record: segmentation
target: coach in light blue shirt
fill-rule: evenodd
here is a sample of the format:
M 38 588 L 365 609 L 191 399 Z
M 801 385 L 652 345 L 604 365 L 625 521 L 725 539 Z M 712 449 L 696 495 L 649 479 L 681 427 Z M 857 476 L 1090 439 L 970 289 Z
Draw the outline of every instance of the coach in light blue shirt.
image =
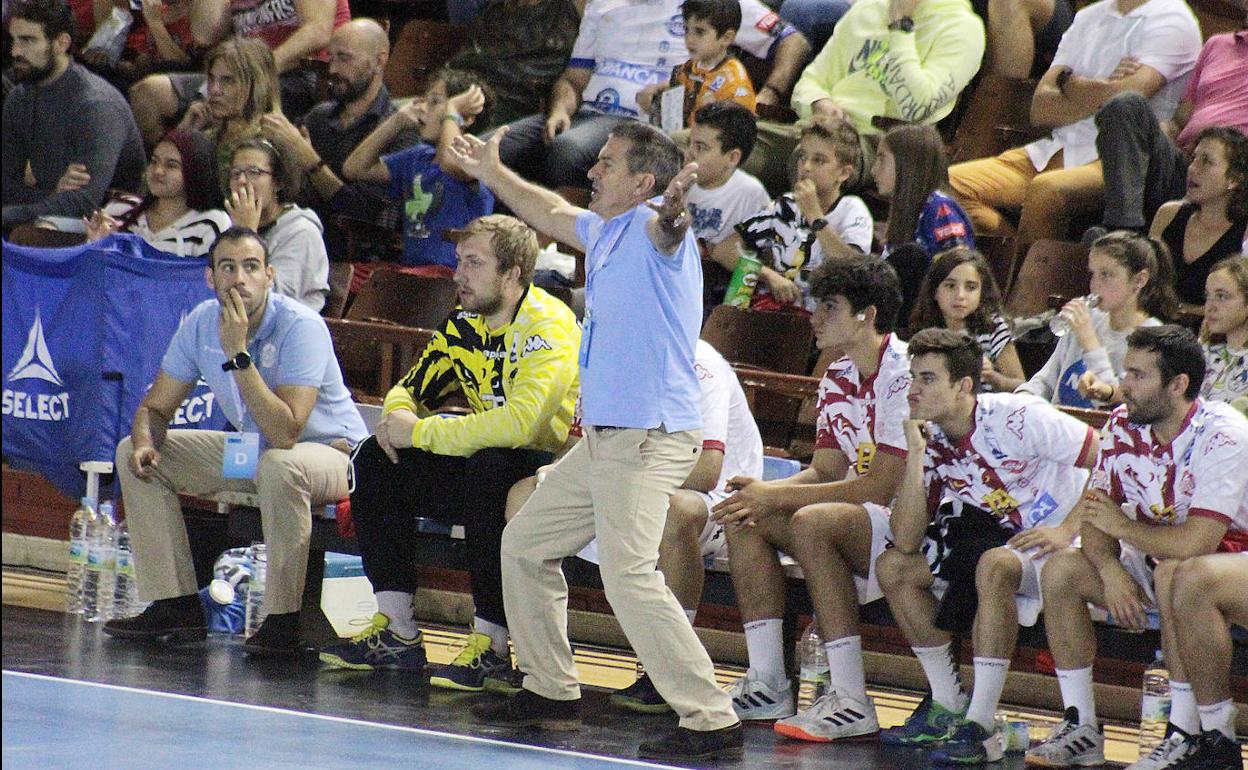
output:
M 681 718 L 676 732 L 640 744 L 638 756 L 667 761 L 741 756 L 742 730 L 727 693 L 717 686 L 712 665 L 682 609 L 655 568 L 670 496 L 684 483 L 701 450 L 700 392 L 693 360 L 701 316 L 701 265 L 685 205 L 685 193 L 696 180 L 696 164 L 681 169 L 681 153 L 663 132 L 635 121 L 615 126 L 588 175 L 593 187 L 588 212 L 572 206 L 557 194 L 527 182 L 500 162 L 497 149 L 508 129 L 500 128 L 487 143 L 465 135 L 452 147 L 462 168 L 490 188 L 512 211 L 535 228 L 587 254 L 586 314 L 579 357 L 585 436 L 550 471 L 504 532 L 501 556 L 505 609 L 520 668 L 527 673 L 521 693 L 504 703 L 479 705 L 472 710 L 479 720 L 492 725 L 565 727 L 579 720 L 580 691 L 564 629 L 567 589 L 558 565 L 597 536 L 603 587 L 619 622 L 660 695 Z

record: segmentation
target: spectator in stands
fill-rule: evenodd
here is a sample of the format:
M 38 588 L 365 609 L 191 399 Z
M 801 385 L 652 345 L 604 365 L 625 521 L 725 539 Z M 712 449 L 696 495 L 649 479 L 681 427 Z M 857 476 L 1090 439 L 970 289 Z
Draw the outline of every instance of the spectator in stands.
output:
M 1011 392 L 1026 380 L 1008 322 L 1002 317 L 1000 293 L 992 272 L 982 254 L 968 247 L 956 247 L 937 255 L 917 294 L 914 309 L 909 319 L 909 328 L 913 331 L 934 327 L 966 332 L 974 337 L 983 351 L 983 364 L 980 379 L 983 391 Z
M 194 102 L 185 112 L 178 128 L 201 131 L 214 140 L 215 156 L 223 190 L 228 189 L 230 182 L 226 175 L 236 146 L 244 140 L 261 134 L 261 119 L 268 113 L 279 112 L 277 75 L 272 54 L 259 40 L 231 39 L 213 49 L 206 58 L 206 99 Z
M 883 256 L 892 263 L 900 278 L 903 293 L 902 318 L 909 318 L 915 301 L 915 295 L 936 254 L 957 246 L 975 248 L 972 224 L 949 190 L 947 156 L 940 134 L 931 125 L 904 125 L 891 128 L 879 143 L 872 170 L 878 194 L 890 201 Z
M 1170 120 L 1185 76 L 1191 70 L 1200 48 L 1200 32 L 1194 16 L 1184 0 L 1116 0 L 1091 5 L 1078 12 L 1034 94 L 1030 118 L 1034 125 L 1052 128 L 1051 136 L 993 157 L 958 164 L 949 169 L 951 187 L 972 219 L 977 233 L 988 235 L 1017 235 L 1016 261 L 1023 258 L 1033 242 L 1045 238 L 1065 239 L 1072 219 L 1095 212 L 1102 204 L 1104 182 L 1095 139 L 1105 118 L 1096 115 L 1115 95 L 1134 90 L 1147 98 L 1158 120 Z M 1017 229 L 1007 221 L 1006 213 L 1019 213 Z
M 642 87 L 667 80 L 673 63 L 687 60 L 683 23 L 674 23 L 673 16 L 679 13 L 680 0 L 665 0 L 651 4 L 615 4 L 599 1 L 587 5 L 577 41 L 566 69 L 552 88 L 547 115 L 535 114 L 513 123 L 501 149 L 503 162 L 529 179 L 543 182 L 550 187 L 588 187 L 586 175 L 611 130 L 622 122 L 640 118 L 636 98 Z M 809 57 L 810 48 L 804 37 L 778 20 L 776 14 L 756 0 L 739 0 L 743 20 L 735 41 L 744 51 L 773 62 L 768 81 L 758 89 L 757 103 L 775 104 L 786 93 Z
M 493 95 L 483 87 L 479 78 L 471 73 L 443 69 L 433 81 L 423 99 L 414 100 L 387 118 L 355 148 L 342 166 L 348 178 L 358 181 L 388 185 L 388 197 L 403 204 L 403 265 L 427 267 L 430 273 L 449 276 L 456 267 L 456 246 L 443 237 L 444 230 L 462 227 L 473 219 L 493 212 L 494 196 L 490 190 L 463 172 L 450 150 L 451 142 L 469 128 L 488 125 Z M 414 129 L 419 133 L 422 142 L 383 156 L 382 152 L 402 133 Z
M 874 543 L 872 569 L 929 681 L 932 693 L 900 727 L 885 730 L 880 740 L 887 744 L 935 748 L 933 764 L 982 764 L 1003 759 L 1003 737 L 993 722 L 1021 625 L 1034 626 L 1042 606 L 1040 579 L 1048 555 L 1068 547 L 1079 533 L 1079 518 L 1068 515 L 1077 505 L 1096 457 L 1096 432 L 1084 423 L 1029 395 L 980 393 L 981 347 L 963 332 L 931 328 L 918 332 L 910 341 L 912 383 L 909 390 L 910 418 L 905 425 L 908 452 L 904 476 L 889 518 L 859 516 L 859 527 L 846 536 Z M 951 633 L 963 633 L 974 628 L 974 690 L 969 700 L 960 682 Z M 839 687 L 835 672 L 830 686 Z
M 329 292 L 328 277 L 328 259 L 322 235 L 322 226 L 316 214 L 293 203 L 301 184 L 299 172 L 273 144 L 261 137 L 254 137 L 237 144 L 228 169 L 230 193 L 225 202 L 225 207 L 235 225 L 254 230 L 263 237 L 274 273 L 273 290 L 296 299 L 318 313 L 323 307 Z
M 265 133 L 274 139 L 305 174 L 309 183 L 302 200 L 316 212 L 326 228 L 325 236 L 331 260 L 347 258 L 347 234 L 333 222 L 336 215 L 372 223 L 393 231 L 397 226 L 397 205 L 388 201 L 384 185 L 361 182 L 345 182 L 344 162 L 360 143 L 396 110 L 382 78 L 389 58 L 389 42 L 385 30 L 372 19 L 354 19 L 335 30 L 328 47 L 328 100 L 316 105 L 299 128 L 281 113 L 269 113 L 260 120 Z M 399 131 L 381 151 L 387 155 L 420 142 L 419 132 L 412 128 Z M 370 255 L 390 256 L 383 247 L 368 250 Z
M 792 105 L 800 117 L 823 121 L 849 120 L 862 137 L 864 163 L 858 175 L 849 179 L 848 189 L 856 189 L 865 182 L 872 164 L 876 138 L 884 132 L 875 121 L 935 124 L 951 112 L 958 96 L 979 70 L 985 43 L 983 25 L 965 0 L 862 0 L 855 2 L 837 24 L 831 39 L 804 72 L 793 91 Z M 760 152 L 747 168 L 771 188 L 785 177 L 784 166 L 798 136 L 798 127 L 760 122 Z
M 297 302 L 270 290 L 275 278 L 263 240 L 253 231 L 233 227 L 219 237 L 210 254 L 210 277 L 217 296 L 195 307 L 174 334 L 155 381 L 135 413 L 131 433 L 117 448 L 116 465 L 135 553 L 140 597 L 153 603 L 137 617 L 109 620 L 103 631 L 110 636 L 141 641 L 205 639 L 206 629 L 178 494 L 209 495 L 223 490 L 258 494 L 268 560 L 262 625 L 243 645 L 250 656 L 293 655 L 300 650 L 299 612 L 307 565 L 312 507 L 335 502 L 348 495 L 349 448 L 368 434 L 344 384 L 324 320 Z M 167 426 L 201 377 L 208 384 L 232 425 L 259 440 L 258 454 L 228 477 L 222 463 L 229 433 L 203 430 L 171 430 Z
M 1248 134 L 1248 91 L 1242 87 L 1243 73 L 1248 66 L 1248 30 L 1209 37 L 1201 51 L 1171 121 L 1162 124 L 1144 97 L 1132 90 L 1117 94 L 1098 113 L 1097 151 L 1101 159 L 1107 187 L 1116 193 L 1106 198 L 1102 222 L 1107 229 L 1143 229 L 1163 202 L 1185 196 L 1185 171 L 1201 133 L 1215 126 L 1233 127 Z
M 494 125 L 509 123 L 537 112 L 567 63 L 577 35 L 584 0 L 485 0 L 480 17 L 470 26 L 464 47 L 446 63 L 449 68 L 474 72 L 492 87 L 497 99 L 493 115 Z
M 87 47 L 80 56 L 84 62 L 122 89 L 148 73 L 171 69 L 184 69 L 193 63 L 190 53 L 194 48 L 194 39 L 190 22 L 190 9 L 195 0 L 173 0 L 169 2 L 154 0 L 138 0 L 130 3 L 128 11 L 123 11 L 113 2 L 93 2 L 94 25 L 97 30 L 116 12 L 128 12 L 135 18 L 130 28 L 119 60 L 113 61 L 109 52 L 103 48 Z
M 642 115 L 650 115 L 652 123 L 659 124 L 653 117 L 662 115 L 654 101 L 668 87 L 682 87 L 684 91 L 682 122 L 684 127 L 692 126 L 696 109 L 720 101 L 734 101 L 752 112 L 755 108 L 755 93 L 749 75 L 741 61 L 729 53 L 741 22 L 741 11 L 739 0 L 686 0 L 680 7 L 685 32 L 684 41 L 690 59 L 671 69 L 671 76 L 666 85 L 656 83 L 645 87 L 637 95 L 637 103 Z
M 378 611 L 369 627 L 349 642 L 323 649 L 320 659 L 333 666 L 358 669 L 397 668 L 421 670 L 426 664 L 422 635 L 412 613 L 412 599 L 417 587 L 415 518 L 422 516 L 465 525 L 475 611 L 472 633 L 455 661 L 433 672 L 432 685 L 473 692 L 510 681 L 509 626 L 504 610 L 499 557 L 509 487 L 551 461 L 551 453 L 563 445 L 571 423 L 577 388 L 576 351 L 580 333 L 569 307 L 530 283 L 538 250 L 535 232 L 510 216 L 492 215 L 470 221 L 458 240 L 459 259 L 455 277 L 461 303 L 432 338 L 416 365 L 389 392 L 374 436 L 363 442 L 354 457 L 355 487 L 350 500 L 366 574 L 378 599 Z M 472 414 L 445 418 L 431 414 L 456 390 L 467 399 Z
M 1115 404 L 1121 401 L 1120 381 L 1128 337 L 1137 327 L 1157 325 L 1172 318 L 1177 308 L 1168 252 L 1163 244 L 1131 232 L 1119 231 L 1102 237 L 1094 243 L 1088 258 L 1091 294 L 1098 296 L 1098 304 L 1090 305 L 1085 297 L 1072 299 L 1059 311 L 1069 328 L 1044 366 L 1017 389 L 1065 406 L 1093 408 L 1098 404 Z
M 1173 577 L 1180 560 L 1224 550 L 1248 550 L 1248 474 L 1227 470 L 1248 468 L 1248 421 L 1228 405 L 1199 397 L 1205 370 L 1203 351 L 1190 331 L 1174 325 L 1137 329 L 1129 338 L 1122 389 L 1125 403 L 1114 410 L 1102 432 L 1099 456 L 1080 509 L 1082 546 L 1052 555 L 1041 574 L 1047 631 L 1066 712 L 1048 739 L 1028 751 L 1028 764 L 1087 764 L 1100 755 L 1105 741 L 1097 724 L 1092 671 L 1096 642 L 1088 603 L 1107 609 L 1114 622 L 1137 631 L 1147 627 L 1146 607 L 1159 610 L 1162 651 L 1170 674 L 1171 704 L 1165 740 L 1133 769 L 1172 767 L 1194 751 L 1201 724 L 1186 665 L 1189 658 L 1177 644 Z
M 1240 767 L 1242 746 L 1235 739 L 1235 707 L 1230 686 L 1231 664 L 1233 649 L 1229 623 L 1248 629 L 1248 593 L 1242 589 L 1248 582 L 1248 552 L 1207 555 L 1185 560 L 1176 568 L 1171 587 L 1171 600 L 1178 653 L 1181 657 L 1198 707 L 1201 735 L 1191 755 L 1191 764 L 1196 767 L 1217 767 L 1235 770 Z
M 269 0 L 259 3 L 248 0 L 191 0 L 190 21 L 196 47 L 203 50 L 231 40 L 256 39 L 271 51 L 280 81 L 280 91 L 274 91 L 275 105 L 280 96 L 281 111 L 298 121 L 317 101 L 317 85 L 315 71 L 301 66 L 303 59 L 320 55 L 329 42 L 333 30 L 350 20 L 349 0 Z M 152 74 L 134 85 L 129 93 L 136 119 L 147 141 L 152 143 L 162 134 L 166 125 L 178 119 L 196 99 L 205 97 L 205 76 L 195 73 Z
M 698 109 L 685 152 L 685 162 L 698 164 L 698 178 L 688 194 L 688 207 L 693 220 L 691 226 L 703 255 L 704 285 L 704 315 L 723 301 L 732 269 L 739 255 L 739 237 L 735 236 L 737 226 L 747 218 L 766 207 L 770 200 L 761 182 L 738 168 L 752 153 L 756 136 L 756 119 L 749 110 L 733 102 L 715 102 Z M 704 259 L 713 254 L 718 254 L 712 261 Z
M 906 451 L 903 424 L 910 414 L 906 396 L 910 383 L 906 344 L 893 333 L 900 296 L 896 274 L 886 262 L 869 256 L 825 261 L 812 278 L 812 294 L 819 300 L 812 321 L 819 349 L 840 351 L 844 356 L 831 364 L 820 382 L 814 456 L 810 467 L 787 479 L 768 482 L 742 476 L 728 481 L 732 495 L 714 507 L 715 518 L 727 531 L 731 572 L 743 620 L 750 668 L 730 691 L 737 714 L 744 720 L 780 720 L 774 728 L 783 735 L 830 740 L 871 735 L 879 730 L 876 712 L 863 680 L 855 582 L 870 575 L 869 553 L 857 551 L 858 542 L 840 541 L 845 547 L 828 548 L 828 529 L 865 521 L 873 510 L 885 517 L 903 474 Z M 838 686 L 798 715 L 784 668 L 782 621 L 786 591 L 779 551 L 794 555 L 802 566 L 810 596 L 824 638 L 834 640 L 828 652 L 830 669 L 837 673 Z
M 475 706 L 474 717 L 488 725 L 567 728 L 578 726 L 580 693 L 562 615 L 568 592 L 558 565 L 597 536 L 604 589 L 621 626 L 659 692 L 680 717 L 676 731 L 641 743 L 637 754 L 646 759 L 687 760 L 742 756 L 743 731 L 726 694 L 716 685 L 712 662 L 655 567 L 669 500 L 695 465 L 701 444 L 701 419 L 694 352 L 700 320 L 701 266 L 684 199 L 696 173 L 696 164 L 680 168 L 681 154 L 673 142 L 655 127 L 629 121 L 614 128 L 589 175 L 593 188 L 589 212 L 569 205 L 562 196 L 525 181 L 501 162 L 498 149 L 508 130 L 501 127 L 486 144 L 474 137 L 458 137 L 455 150 L 465 170 L 497 192 L 501 201 L 524 219 L 587 255 L 587 324 L 579 357 L 586 438 L 556 464 L 504 533 L 502 556 L 505 601 L 520 667 L 526 672 L 522 691 L 505 703 Z
M 1205 302 L 1205 281 L 1212 266 L 1230 255 L 1239 253 L 1242 240 L 1248 232 L 1248 136 L 1234 128 L 1212 127 L 1200 131 L 1187 172 L 1187 192 L 1185 198 L 1163 204 L 1152 221 L 1150 236 L 1166 243 L 1172 256 L 1178 296 L 1181 302 L 1199 305 Z
M 866 204 L 856 196 L 842 194 L 842 187 L 861 163 L 858 137 L 852 126 L 842 121 L 832 125 L 812 124 L 803 129 L 795 156 L 795 178 L 793 189 L 741 223 L 729 245 L 713 252 L 727 270 L 734 269 L 740 247 L 756 254 L 763 265 L 751 303 L 751 309 L 812 312 L 818 302 L 811 295 L 812 273 L 828 259 L 854 257 L 870 252 L 874 225 Z
M 174 129 L 153 149 L 145 177 L 147 192 L 142 198 L 116 201 L 95 212 L 87 222 L 87 239 L 92 242 L 115 232 L 131 232 L 139 235 L 156 249 L 178 257 L 205 257 L 219 235 L 231 226 L 230 216 L 221 208 L 221 196 L 211 140 L 199 132 Z
M 1212 267 L 1206 282 L 1205 320 L 1202 330 L 1202 340 L 1205 351 L 1206 373 L 1201 393 L 1204 398 L 1230 402 L 1242 411 L 1248 412 L 1248 358 L 1248 257 L 1242 254 L 1225 260 Z
M 7 33 L 12 42 L 12 74 L 17 83 L 3 105 L 3 231 L 40 217 L 56 216 L 77 219 L 91 214 L 102 202 L 109 187 L 132 191 L 139 190 L 144 162 L 142 143 L 125 99 L 113 87 L 72 60 L 70 53 L 74 28 L 70 8 L 64 0 L 15 0 L 9 13 L 10 21 Z

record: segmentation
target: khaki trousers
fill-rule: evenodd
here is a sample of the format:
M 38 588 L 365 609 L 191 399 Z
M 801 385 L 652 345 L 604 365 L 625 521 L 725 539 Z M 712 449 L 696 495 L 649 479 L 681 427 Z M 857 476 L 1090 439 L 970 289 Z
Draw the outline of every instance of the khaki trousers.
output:
M 597 535 L 604 592 L 628 639 L 660 693 L 680 717 L 680 725 L 693 730 L 716 730 L 737 723 L 729 695 L 716 684 L 713 664 L 656 565 L 670 497 L 686 478 L 700 453 L 700 431 L 668 433 L 661 430 L 587 428 L 586 435 L 551 471 L 503 533 L 501 558 L 505 606 L 520 668 L 526 672 L 525 688 L 546 698 L 573 701 L 581 695 L 567 634 L 567 586 L 560 568 L 563 559 L 579 551 Z
M 141 600 L 151 601 L 193 594 L 198 590 L 178 493 L 208 495 L 222 490 L 258 494 L 263 529 L 268 555 L 265 602 L 266 613 L 287 613 L 299 611 L 306 572 L 311 525 L 311 506 L 335 502 L 347 496 L 347 454 L 320 443 L 300 443 L 288 450 L 270 449 L 260 454 L 255 479 L 227 479 L 221 475 L 226 432 L 170 429 L 160 450 L 160 460 L 152 479 L 144 482 L 131 473 L 128 462 L 132 450 L 129 436 L 120 443 L 115 457 L 136 564 L 136 579 Z
M 1016 235 L 1017 249 L 1015 253 L 1013 273 L 1017 271 L 1030 246 L 1040 239 L 1066 239 L 1073 219 L 1100 211 L 1103 204 L 1104 184 L 1100 160 L 1067 169 L 1063 167 L 1063 153 L 1059 151 L 1042 172 L 1037 172 L 1024 148 L 1016 148 L 996 156 L 953 165 L 949 170 L 950 184 L 958 200 L 972 220 L 976 233 L 984 235 Z M 1002 210 L 1021 211 L 1017 231 L 1002 214 Z

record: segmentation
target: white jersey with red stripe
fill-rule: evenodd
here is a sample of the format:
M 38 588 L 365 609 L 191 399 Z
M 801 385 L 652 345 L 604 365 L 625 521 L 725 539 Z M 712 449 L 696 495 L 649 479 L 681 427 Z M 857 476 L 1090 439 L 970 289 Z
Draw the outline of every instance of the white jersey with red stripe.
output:
M 1097 449 L 1095 430 L 1032 394 L 978 394 L 970 433 L 953 442 L 937 424 L 928 422 L 929 440 L 925 460 L 925 480 L 929 493 L 929 504 L 933 514 L 943 498 L 957 500 L 995 515 L 1003 528 L 1015 532 L 1040 525 L 1055 526 L 1062 522 L 1080 499 L 1089 474 L 1079 465 L 1086 465 Z
M 701 395 L 701 408 L 703 420 L 703 450 L 720 450 L 724 455 L 723 465 L 715 487 L 710 494 L 715 499 L 726 497 L 725 486 L 728 480 L 736 476 L 761 478 L 763 470 L 763 446 L 761 437 L 744 392 L 730 365 L 714 347 L 700 339 L 696 344 L 695 361 Z
M 839 449 L 850 461 L 846 479 L 856 478 L 867 472 L 877 452 L 883 451 L 904 458 L 908 452 L 904 432 L 904 422 L 909 416 L 908 393 L 911 379 L 907 344 L 892 334 L 888 334 L 881 345 L 877 372 L 864 379 L 850 357 L 843 357 L 831 363 L 820 382 L 818 394 L 815 449 Z
M 699 380 L 701 413 L 703 420 L 703 449 L 717 450 L 724 454 L 724 460 L 715 488 L 708 494 L 713 502 L 726 497 L 725 486 L 728 480 L 736 476 L 761 477 L 763 472 L 763 446 L 761 437 L 744 392 L 731 366 L 713 346 L 700 339 L 695 347 L 695 367 Z M 570 433 L 575 436 L 583 436 L 581 402 L 578 395 Z
M 1208 517 L 1222 522 L 1229 527 L 1218 550 L 1225 551 L 1248 551 L 1248 421 L 1228 404 L 1197 399 L 1192 405 L 1178 434 L 1167 444 L 1161 444 L 1153 437 L 1150 425 L 1130 422 L 1125 405 L 1114 410 L 1103 431 L 1098 459 L 1090 486 L 1105 492 L 1135 520 L 1160 525 L 1180 525 L 1190 517 Z

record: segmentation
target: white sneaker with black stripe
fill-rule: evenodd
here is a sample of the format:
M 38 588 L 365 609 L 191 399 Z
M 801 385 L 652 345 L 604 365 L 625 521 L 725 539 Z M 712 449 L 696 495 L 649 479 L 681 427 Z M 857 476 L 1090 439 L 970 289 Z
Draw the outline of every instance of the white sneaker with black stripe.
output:
M 1199 742 L 1199 735 L 1190 735 L 1171 723 L 1167 725 L 1166 733 L 1162 741 L 1148 754 L 1127 767 L 1126 770 L 1163 770 L 1174 767 L 1198 750 Z
M 826 742 L 873 737 L 879 733 L 879 725 L 873 700 L 868 696 L 866 703 L 839 694 L 835 691 L 830 691 L 813 703 L 808 709 L 789 718 L 778 721 L 774 727 L 776 732 L 787 737 L 814 742 Z
M 774 689 L 767 683 L 758 678 L 754 670 L 750 669 L 728 689 L 737 717 L 743 721 L 760 720 L 773 720 L 791 716 L 795 713 L 794 696 L 788 682 L 780 689 Z
M 1056 725 L 1045 740 L 1027 751 L 1025 761 L 1028 766 L 1053 767 L 1092 766 L 1104 764 L 1104 736 L 1099 729 L 1087 724 L 1080 724 L 1078 708 L 1072 706 L 1066 709 L 1062 721 Z

